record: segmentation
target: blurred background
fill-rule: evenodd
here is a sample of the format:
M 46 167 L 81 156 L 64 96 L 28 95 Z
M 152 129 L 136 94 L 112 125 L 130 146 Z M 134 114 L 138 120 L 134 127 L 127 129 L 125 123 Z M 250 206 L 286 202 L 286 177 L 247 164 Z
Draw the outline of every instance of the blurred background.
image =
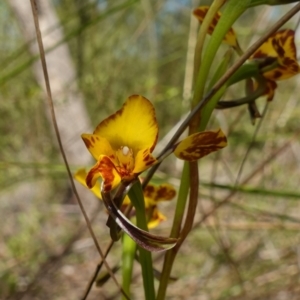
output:
M 252 126 L 246 106 L 215 113 L 209 128 L 221 127 L 228 135 L 229 146 L 216 154 L 212 154 L 200 162 L 200 195 L 194 228 L 179 252 L 171 275 L 179 279 L 168 287 L 168 299 L 279 299 L 300 299 L 300 247 L 299 243 L 300 217 L 300 123 L 299 92 L 300 76 L 279 83 L 273 101 L 266 106 L 266 99 L 258 99 L 257 104 L 264 117 Z M 0 135 L 0 229 L 0 299 L 80 299 L 100 259 L 71 190 L 68 178 L 55 137 L 47 103 L 44 81 L 35 40 L 34 25 L 29 1 L 8 0 L 0 2 Z M 158 151 L 168 140 L 173 129 L 189 110 L 193 65 L 193 54 L 198 25 L 190 11 L 200 5 L 209 5 L 212 1 L 170 0 L 124 0 L 106 1 L 38 0 L 38 7 L 57 119 L 65 151 L 73 173 L 78 167 L 91 166 L 93 162 L 80 137 L 80 133 L 89 133 L 103 119 L 120 108 L 127 97 L 133 94 L 140 94 L 151 100 L 155 107 L 160 128 Z M 233 27 L 244 51 L 293 5 L 277 7 L 262 6 L 248 10 Z M 107 215 L 101 202 L 83 188 L 77 186 L 101 247 L 105 249 L 110 240 L 106 223 Z M 182 164 L 170 156 L 162 165 L 153 181 L 159 182 L 166 181 L 178 188 Z M 120 295 L 113 281 L 109 281 L 102 288 L 93 287 L 88 299 L 119 299 Z M 169 234 L 176 200 L 160 205 L 160 209 L 169 218 L 153 231 L 164 236 Z M 135 266 L 133 283 L 133 299 L 143 299 L 140 268 Z M 283 28 L 296 29 L 296 46 L 300 41 L 298 25 L 300 16 L 298 12 Z M 243 96 L 244 86 L 239 84 L 228 91 L 224 99 L 234 99 Z M 120 244 L 116 244 L 108 257 L 111 267 L 119 262 L 121 253 Z M 216 66 L 228 49 L 224 44 L 216 58 Z M 162 266 L 162 255 L 153 255 L 158 271 Z M 217 204 L 219 208 L 206 217 Z

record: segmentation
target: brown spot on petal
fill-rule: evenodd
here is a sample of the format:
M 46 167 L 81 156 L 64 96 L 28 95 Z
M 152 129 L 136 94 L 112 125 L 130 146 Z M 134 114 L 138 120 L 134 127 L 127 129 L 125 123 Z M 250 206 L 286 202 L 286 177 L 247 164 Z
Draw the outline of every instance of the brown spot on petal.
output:
M 281 71 L 277 70 L 279 71 L 274 71 L 273 76 L 271 76 L 275 79 L 278 79 L 279 78 L 283 75 Z
M 155 163 L 155 159 L 150 159 L 152 160 L 147 161 L 145 165 L 148 166 L 150 166 L 154 164 Z
M 263 51 L 259 49 L 259 50 L 254 53 L 253 58 L 257 58 L 264 57 L 266 56 L 264 52 Z
M 197 160 L 207 155 L 212 152 L 216 151 L 226 146 L 227 142 L 226 136 L 224 136 L 221 130 L 216 131 L 209 131 L 200 133 L 193 136 L 190 146 L 185 148 L 179 152 L 178 157 L 184 160 L 191 161 Z
M 204 18 L 208 11 L 208 8 L 206 7 L 200 7 L 202 8 L 197 8 L 193 10 L 193 15 L 198 18 L 200 22 L 202 22 Z
M 155 187 L 153 185 L 149 184 L 145 187 L 144 192 L 144 196 L 147 197 L 152 198 L 155 191 Z
M 91 169 L 87 175 L 86 179 L 86 183 L 89 189 L 90 187 L 90 189 L 94 186 L 93 181 L 94 177 L 97 176 L 98 170 L 96 168 L 92 168 L 94 169 Z
M 93 187 L 95 183 L 95 181 L 98 177 L 102 177 L 104 186 L 104 191 L 107 192 L 111 190 L 112 186 L 112 184 L 115 178 L 114 171 L 114 166 L 113 164 L 108 157 L 104 157 L 99 161 L 98 161 L 96 165 L 90 170 L 86 178 L 86 183 L 89 188 Z
M 101 161 L 100 160 L 99 171 L 100 172 L 104 182 L 104 191 L 107 192 L 111 190 L 113 181 L 114 181 L 115 177 L 114 172 L 113 174 L 114 168 L 114 166 L 108 157 L 103 157 Z
M 285 53 L 285 49 L 281 46 L 280 45 L 278 41 L 274 40 L 272 42 L 273 46 L 277 53 L 278 53 L 279 57 L 284 57 Z
M 156 199 L 154 200 L 160 200 L 158 199 L 165 200 L 170 200 L 175 197 L 176 193 L 176 191 L 175 190 L 165 186 L 160 186 L 157 192 Z
M 83 137 L 83 139 L 82 137 L 83 141 L 85 144 L 87 148 L 92 148 L 93 146 L 93 145 L 89 139 Z

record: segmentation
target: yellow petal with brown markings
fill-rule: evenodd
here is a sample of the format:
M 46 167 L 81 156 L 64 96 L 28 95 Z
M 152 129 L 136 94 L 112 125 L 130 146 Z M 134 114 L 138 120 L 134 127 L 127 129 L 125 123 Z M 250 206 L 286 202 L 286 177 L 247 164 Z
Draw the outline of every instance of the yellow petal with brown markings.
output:
M 95 185 L 98 178 L 102 176 L 103 182 L 103 192 L 107 192 L 111 190 L 117 186 L 120 182 L 121 178 L 114 165 L 110 159 L 106 156 L 100 156 L 99 161 L 92 168 L 88 173 L 86 179 L 86 183 L 89 188 L 91 188 Z
M 144 200 L 148 202 L 151 204 L 155 204 L 158 202 L 164 201 L 168 201 L 174 198 L 176 194 L 176 191 L 172 185 L 168 184 L 162 184 L 158 186 L 152 185 L 153 184 L 149 184 L 145 187 L 144 192 L 144 197 L 148 200 Z
M 238 46 L 238 42 L 234 31 L 231 27 L 229 31 L 228 31 L 223 39 L 223 42 L 235 48 L 239 47 Z M 209 9 L 209 6 L 201 6 L 193 10 L 193 14 L 198 20 L 202 25 L 202 23 Z M 208 34 L 212 34 L 221 16 L 221 14 L 219 11 L 214 17 L 208 29 Z
M 156 163 L 157 161 L 153 156 L 150 151 L 150 149 L 143 149 L 138 152 L 135 158 L 135 164 L 133 172 L 134 173 L 136 174 L 142 172 L 150 167 Z
M 136 155 L 138 151 L 149 148 L 151 153 L 156 144 L 158 136 L 158 126 L 155 114 L 155 110 L 154 107 L 150 101 L 144 97 L 139 95 L 132 95 L 125 102 L 121 109 L 101 122 L 94 131 L 95 134 L 107 139 L 114 150 L 118 149 L 121 147 L 126 146 L 133 150 L 134 155 Z
M 87 172 L 86 171 L 83 167 L 82 169 L 77 170 L 75 174 L 74 175 L 74 179 L 80 183 L 87 188 L 88 188 L 87 184 L 86 183 Z M 100 182 L 97 181 L 93 187 L 92 186 L 91 190 L 94 194 L 94 195 L 100 199 L 102 199 L 100 189 Z
M 161 222 L 166 220 L 167 218 L 160 212 L 156 206 L 152 208 L 152 211 L 150 219 L 148 220 L 148 224 L 147 224 L 149 229 L 151 229 L 157 227 Z
M 183 160 L 190 161 L 194 161 L 199 159 L 213 152 L 225 147 L 227 144 L 227 140 L 224 134 L 221 129 L 214 131 L 206 131 L 193 134 L 189 136 L 180 142 L 174 147 L 176 147 L 174 151 L 175 156 Z
M 105 155 L 109 157 L 113 162 L 116 158 L 115 157 L 115 153 L 107 139 L 104 138 L 94 134 L 82 134 L 81 136 L 87 148 L 94 158 L 97 160 L 99 159 L 100 155 Z
M 294 39 L 295 35 L 294 31 L 290 29 L 284 29 L 275 33 L 259 48 L 257 50 L 250 59 L 261 59 L 273 58 L 277 60 L 278 66 L 270 70 L 263 73 L 263 76 L 268 79 L 275 81 L 282 80 L 289 78 L 299 73 L 300 70 L 297 58 L 296 48 Z

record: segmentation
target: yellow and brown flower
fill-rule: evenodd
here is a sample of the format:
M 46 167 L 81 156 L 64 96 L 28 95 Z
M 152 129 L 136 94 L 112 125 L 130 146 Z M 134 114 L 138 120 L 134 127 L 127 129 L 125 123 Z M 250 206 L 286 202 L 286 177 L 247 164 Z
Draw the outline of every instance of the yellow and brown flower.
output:
M 86 177 L 86 183 L 89 188 L 93 188 L 99 177 L 103 179 L 103 192 L 108 192 L 117 187 L 120 182 L 129 183 L 136 179 L 140 173 L 157 163 L 158 161 L 152 154 L 156 144 L 158 136 L 158 125 L 156 119 L 154 108 L 150 101 L 143 97 L 138 95 L 133 95 L 128 98 L 122 108 L 112 115 L 107 118 L 98 125 L 93 134 L 82 134 L 82 138 L 86 146 L 97 162 L 90 170 Z M 196 160 L 210 153 L 226 146 L 226 138 L 223 132 L 219 129 L 218 131 L 209 131 L 196 133 L 173 146 L 172 150 L 177 157 L 184 160 Z
M 164 201 L 169 201 L 173 199 L 176 195 L 176 191 L 172 185 L 168 184 L 154 185 L 150 183 L 145 187 L 144 194 L 145 207 L 148 220 L 148 229 L 154 228 L 159 225 L 163 221 L 167 218 L 159 211 L 158 207 L 158 203 Z M 75 179 L 84 186 L 88 188 L 86 181 L 87 174 L 86 170 L 83 168 L 78 170 L 74 175 Z M 96 181 L 96 183 L 91 190 L 97 198 L 102 199 L 101 194 L 100 183 Z M 130 203 L 130 200 L 128 196 L 126 196 L 123 201 L 121 208 L 121 212 L 125 212 L 127 208 Z M 135 213 L 133 210 L 132 217 Z
M 292 29 L 284 29 L 275 33 L 264 43 L 256 51 L 250 58 L 249 60 L 256 61 L 259 63 L 263 77 L 267 79 L 267 82 L 265 94 L 268 100 L 272 100 L 274 96 L 274 92 L 277 86 L 276 81 L 287 79 L 299 73 L 300 68 L 297 59 L 297 55 L 295 43 L 294 39 L 295 33 Z

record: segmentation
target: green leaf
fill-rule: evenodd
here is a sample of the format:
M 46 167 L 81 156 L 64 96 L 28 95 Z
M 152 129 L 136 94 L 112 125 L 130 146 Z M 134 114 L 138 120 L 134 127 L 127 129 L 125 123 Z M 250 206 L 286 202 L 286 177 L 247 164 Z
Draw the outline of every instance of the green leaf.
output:
M 238 82 L 252 77 L 256 77 L 260 73 L 258 64 L 254 63 L 249 63 L 242 65 L 230 78 L 226 84 L 228 86 L 232 85 Z
M 153 266 L 151 253 L 147 251 L 143 248 L 139 247 L 140 261 L 142 271 L 144 290 L 146 300 L 154 300 L 155 298 L 154 278 L 153 275 Z M 143 191 L 140 180 L 133 185 L 128 194 L 130 199 L 136 210 L 137 225 L 144 230 L 148 230 L 146 217 L 145 210 L 145 205 Z
M 277 5 L 283 5 L 292 3 L 299 2 L 299 0 L 251 0 L 249 6 L 250 7 L 252 7 L 260 5 L 272 5 L 270 6 Z
M 225 53 L 224 57 L 221 62 L 210 81 L 208 88 L 208 90 L 211 90 L 212 88 L 219 79 L 224 75 L 228 68 L 229 63 L 232 57 L 233 52 L 232 49 L 230 49 Z

